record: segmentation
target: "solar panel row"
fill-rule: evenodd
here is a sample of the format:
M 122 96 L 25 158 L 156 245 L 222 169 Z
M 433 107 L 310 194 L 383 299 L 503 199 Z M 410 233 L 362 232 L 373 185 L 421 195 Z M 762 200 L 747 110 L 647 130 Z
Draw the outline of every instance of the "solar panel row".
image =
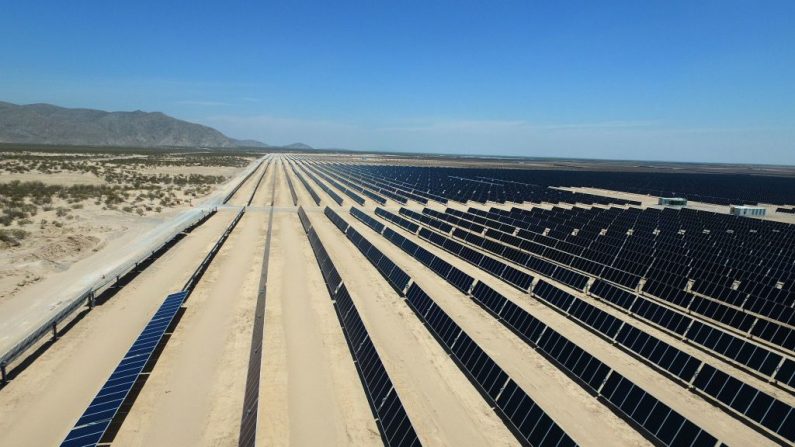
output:
M 465 218 L 520 237 L 504 239 L 511 245 L 552 258 L 557 254 L 568 253 L 575 255 L 574 262 L 588 267 L 577 267 L 599 276 L 603 269 L 619 269 L 653 278 L 669 278 L 682 286 L 684 278 L 673 279 L 675 274 L 681 277 L 687 275 L 699 282 L 723 282 L 724 287 L 730 287 L 735 279 L 743 281 L 734 295 L 751 293 L 770 299 L 782 299 L 783 290 L 775 288 L 776 282 L 783 280 L 788 290 L 793 287 L 792 274 L 786 266 L 792 264 L 781 259 L 783 239 L 793 237 L 781 236 L 790 229 L 781 223 L 767 229 L 764 221 L 756 221 L 750 225 L 762 224 L 761 228 L 749 227 L 748 220 L 731 220 L 730 216 L 683 210 L 681 217 L 666 210 L 628 208 L 590 209 L 576 207 L 569 210 L 557 207 L 550 210 L 535 208 L 530 211 L 514 208 L 510 212 L 496 208 L 489 211 L 470 209 Z M 462 212 L 448 209 L 445 213 L 461 217 Z M 747 288 L 757 283 L 761 289 Z M 706 257 L 709 251 L 715 252 L 715 256 Z M 786 249 L 791 260 L 794 252 Z M 502 236 L 490 236 L 503 240 Z M 723 259 L 730 261 L 729 267 Z M 637 285 L 626 285 L 632 289 Z
M 380 179 L 389 179 L 392 185 L 426 198 L 438 197 L 443 200 L 452 200 L 463 203 L 471 200 L 482 203 L 489 201 L 503 203 L 510 201 L 521 203 L 525 201 L 554 203 L 563 202 L 569 203 L 634 204 L 640 203 L 615 198 L 557 189 L 538 185 L 531 181 L 524 181 L 513 178 L 507 178 L 512 170 L 470 169 L 434 167 L 334 164 L 331 168 L 346 176 L 359 175 L 371 181 L 380 181 Z
M 609 367 L 567 340 L 559 334 L 555 333 L 555 340 L 565 340 L 566 349 L 554 349 L 540 343 L 538 338 L 542 333 L 551 334 L 555 332 L 479 280 L 472 289 L 471 297 L 487 309 L 504 324 L 523 338 L 527 343 L 540 349 L 554 362 L 574 377 L 590 391 L 596 393 L 600 384 L 599 377 L 605 378 L 611 371 Z M 697 435 L 694 445 L 714 445 L 716 439 L 668 408 L 664 407 L 677 416 L 672 417 L 678 424 L 683 434 L 673 446 L 693 440 L 689 436 Z M 532 290 L 551 302 L 563 306 L 567 309 L 575 302 L 575 297 L 541 280 Z M 387 228 L 382 234 L 389 240 L 415 257 L 420 247 L 413 248 L 410 241 Z M 646 433 L 660 440 L 666 439 L 667 434 L 658 433 L 659 428 L 652 425 Z M 615 409 L 637 423 L 633 416 L 634 412 L 627 413 L 618 403 L 612 402 Z M 658 401 L 638 388 L 644 395 L 650 411 Z M 590 321 L 597 328 L 605 329 L 604 324 L 607 320 L 603 317 L 601 321 Z M 622 325 L 614 319 L 606 322 L 616 329 Z M 574 369 L 576 362 L 591 366 L 580 370 Z M 597 371 L 604 371 L 604 376 L 593 375 Z M 566 358 L 573 358 L 571 366 L 566 363 Z M 572 356 L 571 349 L 577 350 L 577 356 Z M 622 377 L 623 381 L 635 387 L 630 381 Z M 639 419 L 641 413 L 634 416 Z
M 690 278 L 696 286 L 705 283 L 720 286 L 720 294 L 712 297 L 738 305 L 744 303 L 746 297 L 790 305 L 795 301 L 795 278 L 791 269 L 795 253 L 790 247 L 795 236 L 790 225 L 692 210 L 622 209 L 577 209 L 513 210 L 470 211 L 497 221 L 508 222 L 520 228 L 516 236 L 539 243 L 524 248 L 532 252 L 543 250 L 546 256 L 561 250 L 596 261 L 599 268 L 611 266 L 666 283 L 681 290 Z M 552 228 L 548 236 L 541 234 L 546 228 Z M 600 272 L 587 270 L 593 275 Z
M 756 360 L 762 353 L 769 358 L 790 363 L 790 359 L 782 360 L 781 356 L 765 348 L 749 343 L 743 342 L 737 337 L 725 332 L 723 340 L 735 340 L 732 346 L 727 346 L 725 341 L 721 345 L 716 342 L 710 341 L 706 335 L 692 339 L 693 342 L 725 356 L 757 371 L 765 376 L 769 376 L 773 371 L 759 370 L 762 365 Z M 687 316 L 685 325 L 681 324 L 684 317 L 653 302 L 641 297 L 629 311 L 634 315 L 650 321 L 683 335 L 685 330 L 692 319 Z M 556 279 L 562 278 L 560 274 L 555 275 L 556 269 L 554 265 L 539 259 L 534 264 L 527 267 Z M 469 241 L 480 242 L 479 237 L 456 228 L 453 234 Z M 789 374 L 790 368 L 785 368 L 781 373 L 787 376 L 781 376 L 780 383 L 792 386 L 795 379 Z M 741 351 L 734 349 L 738 346 L 749 346 L 754 348 L 750 352 L 759 352 L 759 355 L 751 357 L 744 355 L 750 350 L 746 349 Z M 701 325 L 695 327 L 703 328 L 702 332 L 706 333 L 714 330 L 706 326 Z M 687 302 L 683 303 L 683 307 L 690 306 L 691 298 Z M 511 251 L 510 247 L 506 247 L 503 253 Z M 716 334 L 721 334 L 716 329 Z M 495 249 L 492 244 L 491 248 Z
M 300 173 L 295 164 L 291 164 L 291 168 L 299 180 L 303 185 L 312 198 L 316 205 L 320 205 L 320 198 L 314 190 L 308 183 Z
M 420 193 L 399 183 L 382 178 L 374 177 L 367 175 L 361 175 L 348 171 L 347 176 L 356 181 L 401 204 L 406 204 L 409 198 L 423 204 L 427 203 L 429 197 L 425 194 Z M 336 165 L 326 165 L 331 167 L 335 172 L 339 172 L 342 165 L 334 164 Z
M 426 228 L 422 228 L 419 232 L 420 237 L 449 252 L 483 269 L 525 292 L 531 287 L 534 278 L 530 275 L 514 268 L 495 259 L 489 257 L 440 234 L 431 231 Z
M 734 384 L 733 394 L 727 388 L 702 386 L 699 378 L 705 370 L 716 370 L 712 366 L 651 335 L 552 285 L 541 281 L 536 286 L 533 291 L 534 295 L 607 339 L 613 341 L 647 362 L 679 379 L 679 383 L 686 387 L 694 386 L 697 391 L 720 402 L 726 408 L 733 410 L 752 423 L 760 424 L 774 433 L 791 442 L 795 440 L 795 412 L 790 405 L 780 401 L 756 388 L 719 371 L 717 373 L 724 382 Z M 774 371 L 781 359 L 764 356 L 757 360 L 770 372 Z M 749 413 L 745 411 L 757 401 L 765 408 L 758 413 Z M 777 411 L 777 417 L 765 419 L 768 409 Z M 744 353 L 753 358 L 753 353 Z
M 257 191 L 269 168 L 273 162 L 273 161 L 269 159 L 262 173 L 259 177 L 246 203 L 246 206 L 251 206 L 251 204 Z
M 753 175 L 676 173 L 626 172 L 621 173 L 580 170 L 550 170 L 467 168 L 414 166 L 347 164 L 334 166 L 342 173 L 354 171 L 361 174 L 365 173 L 378 178 L 387 178 L 404 183 L 409 187 L 436 193 L 460 202 L 482 198 L 481 202 L 488 200 L 502 203 L 506 201 L 556 203 L 568 198 L 565 191 L 549 188 L 547 186 L 584 186 L 664 197 L 684 197 L 691 200 L 725 205 L 759 202 L 790 205 L 795 202 L 792 179 Z M 618 199 L 592 194 L 580 194 L 567 203 L 618 203 Z M 471 182 L 478 180 L 484 181 L 480 186 L 465 189 L 467 180 Z M 626 201 L 632 205 L 639 202 Z
M 292 181 L 289 175 L 286 168 L 286 161 L 282 161 L 282 166 L 285 179 L 286 179 L 291 196 L 292 201 L 294 206 L 296 206 L 298 201 L 295 189 Z
M 500 321 L 523 338 L 529 344 L 540 349 L 557 364 L 570 374 L 574 375 L 587 389 L 596 394 L 603 380 L 610 374 L 621 378 L 621 383 L 627 383 L 635 387 L 632 383 L 586 352 L 555 332 L 501 295 L 481 282 L 476 282 L 471 290 L 471 297 L 500 319 Z M 669 412 L 662 415 L 663 419 L 670 419 L 672 426 L 663 430 L 655 426 L 658 421 L 650 422 L 646 434 L 660 441 L 672 443 L 664 445 L 715 445 L 716 439 L 643 391 L 643 396 L 649 406 L 645 409 L 650 412 L 659 404 Z M 415 257 L 422 248 L 414 246 L 409 240 L 387 228 L 383 233 L 386 238 Z M 609 400 L 616 410 L 631 419 L 634 412 L 627 413 L 620 405 L 624 402 L 616 403 Z M 430 305 L 418 306 L 419 312 L 427 313 Z M 670 430 L 674 430 L 673 435 L 681 434 L 675 439 L 667 439 Z M 565 349 L 555 347 L 560 340 L 565 340 Z M 541 287 L 552 286 L 541 281 Z M 637 411 L 636 419 L 641 417 L 641 411 Z M 578 361 L 582 369 L 574 368 Z M 538 339 L 542 334 L 546 335 L 546 339 Z M 572 349 L 577 350 L 577 355 L 572 355 Z M 569 296 L 569 305 L 575 297 Z M 570 365 L 565 361 L 572 358 Z M 413 284 L 408 293 L 412 294 Z M 553 344 L 550 339 L 557 340 Z M 604 393 L 611 392 L 609 388 Z M 596 374 L 601 371 L 602 375 Z
M 365 201 L 364 199 L 335 180 L 328 175 L 324 172 L 315 168 L 313 165 L 307 163 L 303 165 L 321 177 L 333 186 L 342 192 L 349 197 L 355 202 L 360 205 L 364 205 Z
M 400 226 L 401 227 L 411 232 L 416 234 L 419 229 L 418 225 L 412 222 L 397 215 L 391 213 L 379 207 L 375 211 L 376 214 L 385 219 Z
M 621 345 L 663 370 L 680 378 L 686 386 L 693 381 L 696 371 L 702 368 L 702 362 L 683 352 L 621 321 L 566 292 L 540 280 L 533 290 L 534 295 L 583 323 L 609 339 L 617 339 Z M 422 228 L 420 235 L 426 234 L 425 238 L 441 246 L 445 237 Z M 770 358 L 765 357 L 767 368 L 772 373 L 781 361 L 781 356 L 770 356 Z M 767 400 L 770 396 L 743 383 L 742 386 L 750 388 L 755 394 L 756 398 Z M 780 432 L 784 425 L 770 426 L 765 427 L 785 437 L 790 435 Z M 746 402 L 738 401 L 739 407 L 728 406 L 742 415 L 742 409 L 747 407 Z M 632 339 L 633 343 L 627 344 L 621 342 L 627 339 L 629 331 L 637 332 Z M 700 390 L 711 397 L 716 398 L 705 390 Z M 763 421 L 751 419 L 752 422 L 760 423 Z M 449 252 L 456 252 L 445 247 Z
M 534 294 L 556 307 L 610 339 L 621 337 L 619 343 L 632 352 L 664 371 L 680 378 L 686 386 L 694 380 L 696 371 L 708 365 L 663 342 L 644 333 L 632 339 L 633 343 L 625 345 L 621 342 L 630 330 L 641 332 L 628 324 L 621 327 L 621 323 L 613 317 L 561 290 L 541 281 L 533 290 Z M 735 381 L 740 384 L 736 388 L 746 393 L 754 393 L 753 398 L 769 404 L 766 408 L 783 408 L 777 418 L 772 418 L 768 421 L 753 418 L 759 413 L 746 413 L 747 404 L 746 400 L 738 400 L 734 406 L 731 401 L 725 402 L 705 389 L 698 390 L 716 400 L 745 418 L 752 423 L 758 424 L 789 441 L 793 434 L 787 430 L 790 424 L 781 421 L 790 421 L 790 406 L 779 401 L 753 387 L 743 383 L 721 372 L 726 381 Z M 753 345 L 745 343 L 746 350 L 734 351 L 734 355 L 749 364 L 771 375 L 783 361 L 781 356 L 759 349 Z M 667 322 L 669 327 L 675 325 L 686 330 L 681 323 L 684 317 L 680 314 L 666 311 L 674 316 L 662 320 Z M 641 301 L 635 312 L 642 316 L 646 315 L 651 307 L 647 301 Z M 781 372 L 788 375 L 785 380 L 791 380 L 790 367 Z M 428 230 L 420 229 L 421 234 Z
M 338 205 L 342 204 L 343 199 L 324 183 L 319 180 L 307 167 L 306 164 L 302 164 L 304 168 L 304 171 L 310 179 L 331 197 Z
M 496 406 L 496 410 L 522 442 L 532 445 L 576 445 L 550 417 L 519 387 L 510 378 L 420 287 L 415 283 L 410 283 L 407 291 L 401 294 L 406 296 L 408 304 L 445 349 L 450 352 L 457 364 L 477 386 L 484 397 Z M 389 281 L 389 277 L 380 267 L 379 262 L 386 257 L 353 228 L 348 226 L 346 235 L 354 244 Z
M 420 222 L 424 224 L 432 227 L 438 230 L 449 234 L 453 228 L 450 224 L 433 219 L 429 217 L 404 208 L 399 209 L 400 214 Z
M 244 179 L 233 188 L 225 197 L 222 203 L 226 204 L 235 194 L 246 181 L 257 171 L 264 161 L 264 159 L 258 163 L 256 167 L 249 172 Z
M 78 420 L 61 445 L 64 447 L 93 446 L 100 442 L 120 408 L 151 358 L 188 294 L 187 290 L 168 295 L 126 354 L 82 415 Z
M 351 298 L 349 293 L 331 259 L 303 210 L 299 207 L 299 213 L 306 232 L 317 261 L 326 283 L 329 294 L 334 301 L 335 310 L 350 350 L 355 360 L 355 365 L 362 381 L 366 395 L 373 411 L 385 445 L 394 446 L 419 446 L 421 443 L 389 377 L 387 372 Z
M 795 364 L 792 360 L 742 338 L 702 323 L 689 316 L 673 311 L 633 293 L 622 289 L 598 279 L 589 290 L 589 294 L 599 298 L 635 316 L 673 333 L 697 346 L 719 355 L 756 373 L 791 387 L 795 387 Z
M 341 176 L 335 171 L 325 168 L 324 165 L 315 165 L 316 168 L 352 189 L 364 195 L 382 205 L 386 204 L 386 199 L 385 199 L 372 191 L 346 178 Z
M 591 392 L 605 397 L 613 409 L 638 424 L 648 435 L 664 445 L 698 445 L 711 446 L 716 444 L 716 439 L 649 394 L 644 391 L 581 348 L 558 333 L 482 282 L 478 282 L 473 291 L 472 297 L 531 346 L 535 346 L 548 358 L 574 378 L 585 388 Z M 624 397 L 614 391 L 618 384 L 629 386 L 637 392 L 633 401 L 618 400 Z M 629 402 L 633 402 L 638 408 L 627 409 Z M 669 428 L 661 429 L 663 422 L 673 425 Z M 605 381 L 608 376 L 619 382 L 614 383 Z M 638 402 L 639 398 L 644 400 L 642 407 Z

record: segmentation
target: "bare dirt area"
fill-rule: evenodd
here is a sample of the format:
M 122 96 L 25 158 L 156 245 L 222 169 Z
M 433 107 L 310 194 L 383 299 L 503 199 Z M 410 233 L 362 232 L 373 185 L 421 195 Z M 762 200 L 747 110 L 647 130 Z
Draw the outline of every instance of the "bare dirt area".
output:
M 213 155 L 192 153 L 146 153 L 121 156 L 116 153 L 44 152 L 6 151 L 0 159 L 0 303 L 21 293 L 32 285 L 59 272 L 68 270 L 73 264 L 115 245 L 116 240 L 128 242 L 143 230 L 154 228 L 185 210 L 197 205 L 235 176 L 255 158 L 250 154 Z
M 273 239 L 271 250 L 266 307 L 264 360 L 260 396 L 261 424 L 258 431 L 258 439 L 266 445 L 289 445 L 304 446 L 327 445 L 381 445 L 381 440 L 330 298 L 311 249 L 295 212 L 277 212 L 274 217 Z
M 111 299 L 92 311 L 0 392 L 0 445 L 56 445 L 61 442 L 118 363 L 167 294 L 179 290 L 198 264 L 232 219 L 234 213 L 220 212 L 178 244 L 143 272 Z

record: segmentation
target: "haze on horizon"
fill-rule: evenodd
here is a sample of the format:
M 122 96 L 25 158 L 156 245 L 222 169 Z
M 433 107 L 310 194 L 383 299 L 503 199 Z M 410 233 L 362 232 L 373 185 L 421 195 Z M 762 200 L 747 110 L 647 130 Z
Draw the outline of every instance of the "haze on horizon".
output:
M 68 107 L 157 111 L 214 127 L 230 136 L 279 144 L 301 141 L 315 147 L 471 154 L 789 164 L 795 162 L 795 1 L 532 2 L 528 1 L 284 2 L 101 2 L 93 0 L 82 2 L 5 2 L 0 20 L 0 101 L 19 103 L 45 102 Z

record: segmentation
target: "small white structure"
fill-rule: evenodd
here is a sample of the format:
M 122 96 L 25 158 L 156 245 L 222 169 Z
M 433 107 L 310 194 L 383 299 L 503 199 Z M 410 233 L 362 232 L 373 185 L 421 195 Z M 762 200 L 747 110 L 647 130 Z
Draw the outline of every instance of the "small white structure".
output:
M 685 198 L 670 197 L 668 198 L 660 197 L 658 200 L 658 205 L 673 206 L 687 206 L 687 199 Z
M 735 205 L 730 205 L 730 214 L 740 216 L 744 216 L 763 217 L 766 213 L 766 208 L 757 206 Z

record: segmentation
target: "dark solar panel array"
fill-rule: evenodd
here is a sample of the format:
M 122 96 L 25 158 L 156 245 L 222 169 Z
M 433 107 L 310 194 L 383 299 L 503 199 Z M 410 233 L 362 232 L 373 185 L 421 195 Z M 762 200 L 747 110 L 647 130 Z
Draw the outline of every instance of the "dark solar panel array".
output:
M 680 336 L 684 336 L 684 330 L 691 326 L 689 334 L 694 334 L 690 341 L 696 345 L 723 356 L 767 378 L 771 378 L 782 384 L 792 387 L 794 378 L 791 373 L 793 366 L 791 359 L 782 356 L 769 349 L 747 341 L 743 341 L 741 336 L 730 334 L 703 324 L 697 321 L 690 323 L 694 319 L 682 315 L 671 310 L 644 297 L 640 297 L 632 309 L 625 309 L 635 317 L 647 320 L 670 331 L 676 332 Z M 558 267 L 540 259 L 524 265 L 551 278 L 559 279 L 561 275 L 554 274 Z M 474 236 L 467 237 L 462 230 L 456 229 L 453 234 L 459 236 L 463 236 L 466 240 L 477 244 L 482 242 L 482 238 Z M 760 362 L 760 358 L 768 359 L 766 364 L 782 365 L 773 378 L 772 374 L 775 369 L 771 370 Z M 501 254 L 514 252 L 510 247 L 495 249 L 492 243 L 489 247 Z M 521 258 L 514 257 L 513 260 L 522 263 Z M 684 320 L 686 324 L 680 324 Z
M 385 219 L 398 225 L 406 230 L 416 234 L 419 230 L 419 226 L 412 222 L 397 215 L 391 213 L 379 207 L 380 208 L 376 208 L 375 213 Z
M 304 164 L 304 166 L 327 181 L 330 184 L 342 192 L 350 198 L 355 202 L 360 205 L 364 205 L 365 201 L 363 198 L 352 191 L 338 182 L 323 171 L 317 169 L 310 164 Z
M 335 171 L 325 168 L 325 166 L 321 164 L 322 165 L 315 165 L 314 167 L 343 184 L 347 187 L 356 191 L 366 196 L 379 204 L 383 205 L 387 202 L 385 198 L 373 192 L 373 190 L 377 191 L 379 189 L 368 183 L 356 183 L 340 175 Z
M 342 204 L 343 199 L 324 183 L 319 180 L 309 169 L 304 166 L 305 170 L 304 171 L 307 175 L 313 181 L 335 201 L 338 205 Z
M 357 184 L 360 191 L 372 191 L 372 194 L 383 196 L 402 204 L 405 204 L 409 198 L 419 201 L 424 204 L 428 202 L 424 197 L 418 196 L 396 187 L 388 181 L 382 179 L 362 177 L 354 174 L 345 176 L 339 176 L 337 169 L 331 170 L 326 168 L 328 165 L 324 163 L 315 163 L 314 166 L 330 174 L 335 174 L 337 178 L 348 178 L 350 184 Z M 384 204 L 385 200 L 381 197 L 377 202 Z M 355 183 L 349 180 L 355 181 Z
M 666 343 L 620 320 L 575 296 L 568 293 L 544 281 L 539 281 L 532 290 L 535 296 L 604 338 L 616 342 L 627 350 L 665 373 L 677 378 L 679 383 L 686 387 L 695 382 L 699 371 L 715 368 Z M 790 442 L 793 435 L 791 427 L 795 427 L 795 414 L 790 406 L 755 388 L 729 376 L 721 371 L 714 375 L 727 383 L 732 383 L 735 395 L 723 388 L 717 388 L 723 395 L 715 394 L 715 387 L 695 387 L 697 391 L 717 401 L 728 409 L 747 419 L 752 424 L 759 424 Z M 770 377 L 785 360 L 780 355 L 766 351 L 750 343 L 732 345 L 739 357 L 744 358 L 766 376 Z M 671 330 L 681 329 L 684 336 L 689 329 L 684 315 L 669 311 L 666 321 Z M 369 225 L 399 247 L 410 247 L 410 241 L 389 229 L 379 230 L 373 225 Z M 459 253 L 444 246 L 440 235 L 422 227 L 418 235 L 431 234 L 426 239 L 456 255 L 463 258 Z M 767 411 L 749 413 L 748 409 L 759 405 L 776 412 L 766 420 Z M 785 368 L 779 369 L 785 381 L 792 380 L 792 364 Z M 643 316 L 649 313 L 648 307 L 632 307 L 635 313 Z M 416 252 L 407 251 L 424 263 L 432 254 L 416 256 Z M 599 293 L 607 283 L 600 282 L 595 287 Z M 631 301 L 629 305 L 639 301 Z M 647 302 L 641 299 L 640 303 Z
M 294 186 L 292 181 L 287 171 L 286 166 L 286 161 L 283 161 L 282 164 L 283 172 L 288 185 L 291 196 L 292 201 L 294 206 L 296 206 L 298 201 Z
M 712 366 L 651 335 L 564 291 L 542 281 L 533 290 L 534 295 L 606 339 L 613 341 L 654 366 L 676 378 L 684 386 L 691 385 L 700 393 L 716 400 L 726 407 L 745 417 L 751 422 L 761 425 L 791 442 L 795 441 L 795 413 L 791 406 L 759 390 L 716 369 Z M 781 356 L 754 350 L 753 345 L 745 344 L 753 350 L 741 354 L 758 363 L 760 369 L 771 375 L 781 361 Z M 684 317 L 671 321 L 678 327 L 683 327 Z M 713 379 L 703 382 L 703 374 L 708 374 Z M 748 409 L 764 407 L 753 413 Z M 709 385 L 712 380 L 719 381 Z
M 362 381 L 369 402 L 374 414 L 385 445 L 394 446 L 417 446 L 422 445 L 387 372 L 351 298 L 348 291 L 332 261 L 302 208 L 299 208 L 299 217 L 306 232 L 327 287 L 330 296 L 334 301 L 335 310 L 350 350 L 355 360 L 355 365 Z
M 110 426 L 115 416 L 154 353 L 183 303 L 189 292 L 183 291 L 168 296 L 147 324 L 141 333 L 80 418 L 61 445 L 65 447 L 84 446 L 91 446 L 99 443 Z
M 439 200 L 444 200 L 428 194 L 424 194 L 420 191 L 415 190 L 409 186 L 385 178 L 375 177 L 366 174 L 347 171 L 347 177 L 372 190 L 399 203 L 404 204 L 410 199 L 426 205 L 429 199 Z M 334 172 L 338 172 L 345 169 L 343 165 L 335 164 L 330 165 Z M 329 166 L 329 165 L 322 164 L 321 166 Z
M 291 164 L 291 168 L 299 180 L 301 182 L 312 198 L 316 205 L 320 205 L 320 198 L 314 190 L 299 172 L 299 171 L 294 164 Z
M 529 182 L 503 178 L 506 170 L 473 169 L 371 165 L 334 164 L 322 163 L 342 176 L 357 181 L 377 185 L 382 189 L 378 192 L 386 191 L 399 196 L 395 200 L 404 205 L 409 198 L 423 204 L 428 200 L 435 200 L 445 203 L 449 200 L 465 203 L 470 200 L 482 203 L 489 201 L 503 203 L 508 201 L 517 202 L 525 202 L 623 204 L 640 204 L 628 200 L 557 189 Z
M 684 338 L 687 342 L 730 361 L 789 390 L 793 389 L 795 366 L 791 356 L 795 349 L 795 234 L 791 225 L 688 209 L 590 208 L 575 206 L 571 208 L 500 209 L 459 211 L 451 208 L 442 213 L 426 207 L 421 213 L 402 208 L 399 216 L 378 208 L 375 214 L 498 277 L 507 265 L 501 258 L 582 291 L 586 291 L 640 319 Z M 692 383 L 695 391 L 716 402 L 752 426 L 756 424 L 792 443 L 790 406 L 626 323 L 619 323 L 611 315 L 541 280 L 534 291 L 537 297 L 604 338 L 615 340 L 618 345 L 683 384 Z M 354 181 L 380 179 L 399 187 L 450 200 L 515 201 L 525 192 L 530 201 L 557 203 L 528 182 L 515 178 L 516 172 L 409 167 L 338 164 L 324 164 L 323 169 Z M 466 283 L 459 284 L 456 269 L 363 213 L 352 213 L 466 294 Z M 561 203 L 590 203 L 581 196 Z M 599 204 L 619 203 L 597 195 Z M 476 280 L 469 287 L 479 287 Z
M 497 412 L 522 442 L 532 445 L 568 446 L 576 444 L 468 335 L 415 283 L 409 283 L 408 290 L 400 294 L 405 296 L 410 307 L 444 348 L 448 351 L 462 370 L 478 388 L 484 398 L 494 405 Z M 391 266 L 395 264 L 353 228 L 349 226 L 345 234 L 348 238 L 382 274 L 391 283 L 387 270 L 381 267 L 386 259 Z M 363 214 L 354 213 L 352 208 L 352 213 L 366 223 L 380 223 Z M 437 273 L 447 270 L 440 264 Z M 450 281 L 458 281 L 458 274 L 454 276 Z M 328 208 L 329 213 L 336 214 Z
M 614 410 L 643 427 L 647 435 L 666 445 L 715 445 L 717 440 L 647 393 L 594 357 L 565 338 L 482 282 L 474 282 L 474 286 L 464 290 L 455 283 L 458 274 L 466 275 L 453 267 L 447 276 L 436 273 L 476 301 L 531 346 L 539 349 L 559 367 L 574 378 L 591 393 L 606 396 Z M 388 240 L 425 265 L 435 257 L 417 244 L 386 227 L 380 233 Z M 611 386 L 601 387 L 607 377 L 612 377 L 616 387 L 630 386 L 635 392 L 635 400 L 624 402 L 623 397 L 615 392 Z M 675 421 L 676 426 L 663 429 L 659 425 L 662 421 L 645 422 L 654 409 L 667 409 L 663 416 Z M 569 307 L 575 298 L 543 282 L 535 288 L 549 289 L 548 297 L 555 291 L 559 291 L 557 302 Z M 359 219 L 376 231 L 378 227 L 370 224 L 372 219 Z M 643 409 L 634 409 L 642 399 L 645 405 Z M 353 214 L 358 217 L 362 214 Z
M 661 258 L 649 257 L 657 269 L 633 270 L 649 278 L 644 286 L 644 292 L 704 317 L 721 323 L 743 332 L 751 331 L 751 335 L 791 351 L 795 338 L 795 332 L 783 325 L 791 323 L 794 314 L 789 306 L 752 296 L 747 291 L 738 299 L 724 303 L 683 290 L 689 277 L 675 274 L 678 265 L 670 261 L 680 256 L 667 250 Z M 446 211 L 457 218 L 462 217 L 494 227 L 501 226 L 503 230 L 487 229 L 489 240 L 457 228 L 452 234 L 488 250 L 510 258 L 519 264 L 524 264 L 526 254 L 516 254 L 517 250 L 527 254 L 534 253 L 570 265 L 593 275 L 629 288 L 637 287 L 641 276 L 618 270 L 600 262 L 618 263 L 604 259 L 605 248 L 604 243 L 596 249 L 588 248 L 573 243 L 573 238 L 569 237 L 564 240 L 551 238 L 541 233 L 551 222 L 547 221 L 540 225 L 529 221 L 526 226 L 536 226 L 534 233 L 496 220 L 517 222 L 505 216 L 505 210 L 494 210 L 487 212 L 471 209 L 469 214 L 453 210 Z M 782 294 L 784 289 L 776 289 L 778 293 L 777 297 L 784 302 L 793 302 L 792 298 L 782 298 L 793 294 Z M 706 283 L 699 280 L 694 283 L 692 291 L 704 291 L 700 285 Z M 587 256 L 586 249 L 596 255 L 586 259 L 576 254 Z M 702 279 L 701 270 L 688 275 Z M 553 275 L 526 265 L 530 268 L 548 276 Z M 765 316 L 776 321 L 763 320 L 757 316 Z M 628 253 L 627 243 L 623 243 L 623 250 Z M 742 286 L 735 293 L 742 294 Z M 523 211 L 511 211 L 519 215 Z M 738 303 L 742 308 L 735 309 Z M 636 255 L 627 254 L 637 259 Z M 759 315 L 748 315 L 752 312 Z
M 455 228 L 452 232 L 454 236 L 478 247 L 501 257 L 506 258 L 529 269 L 550 277 L 579 290 L 584 290 L 588 281 L 588 277 L 567 268 L 550 263 L 544 260 L 480 236 L 474 233 Z M 518 287 L 527 290 L 533 277 L 498 260 L 482 254 L 455 241 L 451 238 L 423 228 L 418 233 L 421 237 L 457 255 L 493 274 L 507 280 Z M 408 210 L 400 209 L 402 214 L 416 219 L 420 222 L 430 227 L 447 229 L 440 220 Z
M 584 186 L 664 197 L 682 197 L 692 200 L 725 205 L 734 204 L 753 204 L 759 202 L 783 205 L 795 204 L 795 179 L 782 176 L 771 176 L 736 174 L 664 173 L 652 172 L 626 172 L 546 170 L 436 167 L 350 164 L 337 164 L 329 165 L 343 175 L 386 179 L 407 189 L 418 190 L 430 195 L 436 195 L 463 203 L 469 200 L 481 202 L 490 201 L 502 203 L 506 201 L 520 202 L 524 201 L 558 203 L 624 203 L 615 198 L 557 190 L 550 187 L 563 186 Z

